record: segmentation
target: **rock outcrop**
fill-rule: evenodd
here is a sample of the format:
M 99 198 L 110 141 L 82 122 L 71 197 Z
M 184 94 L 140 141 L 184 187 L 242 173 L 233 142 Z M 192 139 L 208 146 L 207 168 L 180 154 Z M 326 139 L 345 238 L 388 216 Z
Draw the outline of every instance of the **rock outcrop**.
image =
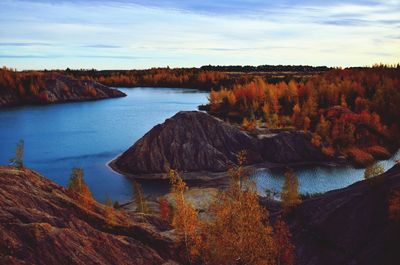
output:
M 12 167 L 0 167 L 0 264 L 140 264 L 175 264 L 171 260 L 175 254 L 172 240 L 162 234 L 152 221 L 145 223 L 134 221 L 134 215 L 130 216 L 126 213 L 118 212 L 116 218 L 112 223 L 105 218 L 105 206 L 95 202 L 89 207 L 83 207 L 77 199 L 73 199 L 64 188 L 27 169 L 20 170 Z
M 263 137 L 251 135 L 233 126 L 205 113 L 196 111 L 180 112 L 162 124 L 157 125 L 125 152 L 111 163 L 112 167 L 122 173 L 141 175 L 142 174 L 152 174 L 168 172 L 169 168 L 187 172 L 205 171 L 214 172 L 220 172 L 227 171 L 231 165 L 236 164 L 236 155 L 243 150 L 247 152 L 247 165 L 265 162 L 284 163 L 289 163 L 321 161 L 325 159 L 324 155 L 310 143 L 310 135 L 300 132 L 283 132 L 275 134 L 265 135 Z
M 30 104 L 44 104 L 68 102 L 95 100 L 127 96 L 126 94 L 116 89 L 113 89 L 93 81 L 83 80 L 79 80 L 73 77 L 53 72 L 51 73 L 43 73 L 37 77 L 40 83 L 37 88 L 37 92 L 32 92 L 29 88 L 24 88 L 21 83 L 19 89 L 11 88 L 13 87 L 0 85 L 0 107 L 21 105 Z M 24 83 L 21 81 L 14 81 L 17 82 Z M 18 73 L 14 73 L 13 74 L 18 75 Z
M 394 191 L 400 192 L 400 165 L 396 165 L 385 173 L 368 181 L 361 181 L 346 188 L 328 192 L 318 197 L 303 202 L 298 208 L 293 216 L 287 220 L 290 226 L 296 248 L 296 264 L 303 265 L 312 265 L 323 264 L 327 265 L 346 264 L 356 264 L 371 265 L 380 264 L 391 265 L 400 264 L 400 223 L 389 219 L 388 208 L 388 201 Z

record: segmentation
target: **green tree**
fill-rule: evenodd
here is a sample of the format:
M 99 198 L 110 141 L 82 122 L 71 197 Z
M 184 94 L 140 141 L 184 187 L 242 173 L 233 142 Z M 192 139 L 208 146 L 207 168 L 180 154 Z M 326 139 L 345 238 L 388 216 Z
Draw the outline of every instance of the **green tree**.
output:
M 301 203 L 301 198 L 298 189 L 298 180 L 296 175 L 292 169 L 288 169 L 284 174 L 285 178 L 283 187 L 281 192 L 281 196 L 282 204 L 285 213 L 290 213 L 295 207 Z
M 143 190 L 140 184 L 136 181 L 134 181 L 133 184 L 134 199 L 136 206 L 136 210 L 141 213 L 149 213 L 149 208 L 148 210 L 147 204 L 145 199 Z
M 25 141 L 21 140 L 17 143 L 16 148 L 16 150 L 15 157 L 10 159 L 10 163 L 18 168 L 23 168 L 24 166 L 23 160 L 24 150 L 24 142 Z
M 384 173 L 384 169 L 382 165 L 378 163 L 374 163 L 366 168 L 364 172 L 364 179 L 366 179 L 366 180 L 376 176 Z

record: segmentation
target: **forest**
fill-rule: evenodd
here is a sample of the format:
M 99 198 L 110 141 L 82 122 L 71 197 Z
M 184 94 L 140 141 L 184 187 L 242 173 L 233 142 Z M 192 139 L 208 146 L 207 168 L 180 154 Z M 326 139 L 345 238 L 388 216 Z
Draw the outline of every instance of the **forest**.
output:
M 244 129 L 249 131 L 262 128 L 285 130 L 301 130 L 312 133 L 312 143 L 330 157 L 349 156 L 357 166 L 366 166 L 375 160 L 389 157 L 399 144 L 400 126 L 399 114 L 400 96 L 400 66 L 376 65 L 372 67 L 342 68 L 331 69 L 326 67 L 294 66 L 271 66 L 265 65 L 256 67 L 242 66 L 204 66 L 200 68 L 154 68 L 146 70 L 103 71 L 87 70 L 24 71 L 20 72 L 6 68 L 0 69 L 0 92 L 5 98 L 11 94 L 20 98 L 35 98 L 39 102 L 45 103 L 49 101 L 44 78 L 53 75 L 66 75 L 76 78 L 82 82 L 93 81 L 112 87 L 180 87 L 193 88 L 210 91 L 209 104 L 200 107 L 211 114 L 240 125 Z M 95 96 L 96 91 L 90 86 L 86 86 L 86 94 Z
M 211 114 L 232 122 L 240 124 L 242 128 L 250 131 L 260 128 L 264 128 L 284 130 L 300 130 L 312 132 L 312 143 L 321 149 L 327 156 L 342 155 L 349 155 L 360 167 L 371 163 L 374 159 L 381 159 L 390 155 L 390 148 L 395 149 L 399 143 L 398 139 L 400 122 L 398 118 L 400 114 L 399 106 L 400 102 L 400 70 L 399 66 L 394 67 L 378 65 L 370 68 L 333 69 L 327 72 L 298 80 L 293 79 L 288 82 L 269 83 L 267 79 L 256 77 L 246 84 L 236 84 L 228 88 L 224 87 L 210 92 L 208 106 L 201 106 Z

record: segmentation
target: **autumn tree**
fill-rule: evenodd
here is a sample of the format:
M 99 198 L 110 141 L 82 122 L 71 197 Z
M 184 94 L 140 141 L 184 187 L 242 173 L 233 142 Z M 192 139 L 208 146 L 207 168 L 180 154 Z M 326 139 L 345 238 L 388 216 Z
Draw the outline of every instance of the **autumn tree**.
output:
M 91 192 L 84 180 L 84 173 L 82 169 L 74 167 L 71 174 L 67 187 L 67 191 L 73 192 L 80 195 L 80 197 L 82 204 L 86 207 L 90 207 L 93 203 L 94 200 Z
M 191 204 L 185 200 L 184 196 L 184 192 L 187 190 L 187 186 L 180 176 L 176 170 L 170 170 L 169 174 L 171 186 L 171 191 L 174 197 L 175 201 L 175 209 L 172 224 L 175 230 L 178 240 L 182 241 L 184 245 L 185 253 L 185 257 L 189 263 L 192 263 L 192 257 L 198 255 L 198 249 L 196 246 L 199 239 L 197 231 L 199 223 L 198 218 L 198 214 Z
M 276 259 L 276 255 L 272 228 L 269 224 L 268 212 L 260 206 L 258 196 L 254 184 L 249 181 L 244 175 L 243 166 L 243 162 L 240 162 L 241 157 L 239 157 L 238 166 L 232 169 L 230 173 L 232 180 L 227 190 L 220 192 L 215 202 L 210 209 L 210 221 L 205 223 L 202 227 L 201 232 L 201 237 L 199 249 L 201 262 L 204 264 L 275 264 Z
M 282 189 L 281 194 L 282 205 L 286 214 L 290 213 L 295 207 L 301 203 L 301 200 L 300 195 L 298 189 L 298 181 L 297 177 L 295 173 L 292 169 L 288 169 L 285 173 L 284 175 L 285 179 L 284 180 L 284 184 Z
M 10 159 L 10 163 L 16 167 L 21 169 L 22 168 L 24 167 L 23 159 L 24 151 L 24 142 L 25 141 L 21 140 L 17 143 L 16 148 L 15 157 Z
M 107 223 L 107 224 L 111 225 L 115 225 L 116 223 L 116 216 L 115 209 L 114 209 L 112 200 L 107 196 L 105 201 L 104 210 L 104 217 Z
M 149 213 L 149 211 L 146 200 L 145 199 L 143 190 L 140 184 L 136 181 L 134 181 L 133 184 L 133 191 L 134 199 L 136 207 L 136 210 L 141 213 L 145 213 L 143 214 Z
M 303 128 L 306 133 L 310 128 L 311 122 L 310 118 L 306 116 L 303 121 Z
M 294 263 L 294 246 L 291 242 L 291 234 L 286 224 L 281 218 L 282 217 L 277 217 L 279 218 L 275 221 L 274 230 L 274 236 L 273 234 L 274 243 L 276 247 L 276 264 L 279 265 L 293 265 Z
M 374 163 L 366 168 L 364 172 L 364 179 L 367 179 L 365 180 L 372 178 L 376 176 L 384 173 L 384 168 L 381 164 L 377 163 Z
M 316 127 L 316 131 L 315 131 L 321 138 L 324 141 L 330 142 L 330 122 L 326 120 L 324 116 L 322 115 L 321 114 L 319 122 Z
M 170 212 L 170 207 L 168 202 L 166 198 L 165 197 L 161 197 L 158 202 L 159 204 L 160 217 L 164 220 L 169 220 Z

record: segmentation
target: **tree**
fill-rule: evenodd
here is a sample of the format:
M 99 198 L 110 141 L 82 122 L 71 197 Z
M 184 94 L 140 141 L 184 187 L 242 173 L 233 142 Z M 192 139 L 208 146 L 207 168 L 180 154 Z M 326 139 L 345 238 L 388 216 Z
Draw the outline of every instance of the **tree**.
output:
M 276 264 L 281 265 L 293 265 L 294 263 L 294 246 L 291 242 L 291 234 L 286 224 L 279 216 L 275 223 L 274 228 L 274 237 L 273 235 L 274 242 L 276 246 L 276 260 L 277 258 Z
M 384 173 L 384 168 L 381 164 L 377 163 L 374 163 L 366 168 L 364 172 L 364 179 L 366 179 L 366 180 L 376 176 Z
M 104 212 L 104 216 L 106 221 L 109 225 L 115 225 L 116 223 L 116 217 L 115 210 L 113 206 L 113 202 L 107 195 L 105 202 Z
M 16 148 L 15 158 L 10 159 L 10 163 L 16 167 L 22 169 L 24 166 L 23 160 L 24 150 L 24 142 L 25 141 L 21 140 L 17 143 Z
M 306 116 L 304 119 L 303 124 L 303 128 L 306 133 L 308 130 L 309 130 L 311 122 L 310 118 Z
M 169 220 L 170 210 L 169 204 L 166 198 L 165 197 L 161 197 L 159 200 L 159 207 L 160 215 L 163 220 Z
M 69 182 L 67 186 L 67 190 L 69 191 L 80 195 L 80 199 L 82 200 L 82 204 L 86 207 L 90 207 L 92 205 L 93 201 L 94 200 L 89 188 L 85 182 L 84 179 L 84 173 L 82 169 L 74 167 L 72 170 L 72 173 L 70 177 Z
M 174 227 L 178 240 L 183 241 L 185 250 L 185 255 L 188 262 L 192 264 L 192 257 L 198 255 L 198 249 L 196 248 L 197 242 L 199 239 L 197 232 L 198 227 L 199 223 L 198 218 L 198 214 L 191 204 L 187 202 L 184 197 L 184 192 L 188 189 L 186 184 L 179 175 L 177 171 L 170 170 L 169 174 L 171 186 L 171 191 L 174 197 L 176 205 L 172 222 L 172 226 Z
M 324 116 L 322 114 L 320 117 L 319 123 L 317 124 L 315 132 L 320 136 L 322 137 L 320 138 L 324 141 L 330 142 L 330 122 L 326 120 Z
M 281 193 L 281 197 L 282 203 L 284 210 L 285 213 L 290 213 L 295 207 L 301 203 L 301 200 L 300 195 L 298 191 L 298 181 L 297 177 L 292 169 L 288 169 L 284 174 L 285 178 L 283 187 Z
M 275 264 L 276 257 L 275 246 L 272 235 L 272 228 L 269 223 L 268 213 L 267 210 L 260 206 L 258 196 L 254 184 L 249 179 L 244 176 L 244 172 L 242 167 L 244 163 L 242 153 L 238 157 L 238 166 L 230 170 L 230 175 L 232 179 L 227 190 L 220 192 L 217 199 L 210 209 L 210 221 L 205 223 L 201 228 L 201 239 L 199 242 L 199 252 L 202 264 Z
M 136 181 L 134 181 L 133 184 L 133 189 L 134 199 L 136 206 L 136 210 L 141 213 L 145 213 L 143 214 L 149 213 L 149 210 L 146 201 L 144 197 L 144 193 L 142 188 L 140 184 Z

